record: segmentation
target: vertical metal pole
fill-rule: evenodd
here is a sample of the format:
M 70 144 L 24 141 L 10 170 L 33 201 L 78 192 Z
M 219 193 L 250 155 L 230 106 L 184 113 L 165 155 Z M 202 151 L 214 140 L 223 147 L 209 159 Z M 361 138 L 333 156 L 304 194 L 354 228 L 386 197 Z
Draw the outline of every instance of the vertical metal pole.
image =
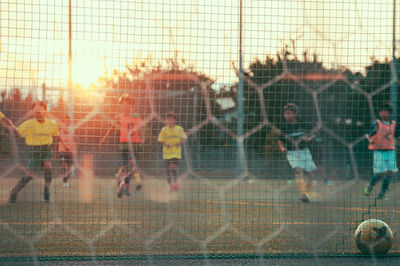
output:
M 397 120 L 397 83 L 398 79 L 397 74 L 398 69 L 397 65 L 396 52 L 396 0 L 393 0 L 393 37 L 392 42 L 393 40 L 392 49 L 392 77 L 391 98 L 391 103 L 393 108 L 393 112 L 392 117 L 393 119 Z
M 70 95 L 69 99 L 71 100 L 71 96 L 72 88 L 72 0 L 69 0 L 69 43 L 68 62 L 69 67 L 68 84 L 68 88 Z M 70 105 L 71 103 L 71 101 L 70 100 Z
M 69 0 L 69 43 L 68 62 L 69 70 L 68 81 L 69 101 L 68 108 L 68 112 L 70 117 L 70 121 L 69 132 L 74 132 L 74 96 L 73 91 L 72 70 L 72 65 L 73 61 L 72 52 L 72 0 Z M 73 158 L 74 162 L 71 170 L 72 170 L 71 176 L 74 176 L 74 165 L 76 165 L 77 161 L 77 151 L 73 151 Z
M 237 109 L 238 121 L 237 134 L 240 140 L 237 142 L 238 148 L 238 156 L 237 171 L 239 176 L 242 176 L 243 172 L 244 148 L 244 144 L 241 138 L 244 134 L 244 115 L 243 96 L 244 92 L 243 91 L 244 84 L 243 83 L 243 0 L 240 0 L 240 10 L 239 33 L 239 78 L 237 102 L 238 102 L 238 111 Z

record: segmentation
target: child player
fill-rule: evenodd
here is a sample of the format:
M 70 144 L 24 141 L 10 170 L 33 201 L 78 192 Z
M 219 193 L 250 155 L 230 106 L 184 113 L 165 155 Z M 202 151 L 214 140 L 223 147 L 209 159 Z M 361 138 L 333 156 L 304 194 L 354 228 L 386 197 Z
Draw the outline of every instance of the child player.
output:
M 117 127 L 119 130 L 119 143 L 122 154 L 123 166 L 118 170 L 117 176 L 119 187 L 118 197 L 121 198 L 124 194 L 128 196 L 130 195 L 130 180 L 133 173 L 136 184 L 136 190 L 139 191 L 142 187 L 141 179 L 137 164 L 139 159 L 139 155 L 143 147 L 144 139 L 141 128 L 143 122 L 140 116 L 135 111 L 136 106 L 134 99 L 126 95 L 122 95 L 118 101 L 118 116 L 112 127 L 107 132 L 100 142 L 100 145 L 103 145 L 105 141 Z
M 74 137 L 74 133 L 70 131 L 69 125 L 70 127 L 71 122 L 70 118 L 67 114 L 64 119 L 60 122 L 59 135 L 59 139 L 57 148 L 58 156 L 62 168 L 63 182 L 63 187 L 69 187 L 68 179 L 69 179 L 72 173 L 73 156 L 76 152 L 76 143 Z
M 47 203 L 50 198 L 50 194 L 49 189 L 52 177 L 52 167 L 51 163 L 52 155 L 51 146 L 53 142 L 57 142 L 57 138 L 59 135 L 58 127 L 55 121 L 47 118 L 47 106 L 45 102 L 40 101 L 33 103 L 32 108 L 33 118 L 27 120 L 17 127 L 16 129 L 20 136 L 25 139 L 25 143 L 29 148 L 29 158 L 28 169 L 32 171 L 43 169 L 45 176 L 44 199 Z M 32 177 L 30 174 L 22 177 L 12 190 L 9 200 L 10 203 L 15 203 L 19 192 L 27 183 L 31 181 Z
M 395 137 L 397 138 L 399 131 L 396 126 L 396 122 L 390 119 L 392 112 L 392 106 L 388 103 L 383 103 L 379 109 L 379 119 L 373 122 L 365 136 L 369 143 L 368 148 L 374 151 L 373 156 L 373 176 L 370 181 L 368 186 L 364 190 L 364 194 L 368 196 L 378 181 L 384 177 L 380 193 L 378 195 L 378 199 L 385 199 L 385 193 L 387 192 L 393 173 L 398 171 L 396 164 Z
M 182 157 L 182 144 L 186 141 L 187 137 L 182 127 L 176 124 L 176 115 L 172 112 L 168 112 L 166 116 L 166 126 L 163 127 L 158 137 L 158 141 L 163 144 L 163 157 L 165 164 L 167 175 L 167 181 L 169 185 L 170 191 L 175 191 L 179 190 L 179 186 L 177 180 L 177 172 L 178 162 Z
M 282 136 L 278 141 L 281 151 L 286 154 L 287 159 L 292 168 L 295 170 L 295 176 L 298 187 L 301 194 L 300 200 L 309 204 L 310 200 L 310 195 L 309 195 L 312 185 L 312 181 L 313 173 L 317 168 L 312 158 L 308 145 L 316 136 L 315 134 L 309 135 L 309 125 L 306 123 L 299 120 L 298 113 L 298 107 L 293 103 L 287 103 L 284 107 L 284 115 L 285 121 L 281 127 Z M 306 184 L 304 180 L 304 175 L 306 175 Z

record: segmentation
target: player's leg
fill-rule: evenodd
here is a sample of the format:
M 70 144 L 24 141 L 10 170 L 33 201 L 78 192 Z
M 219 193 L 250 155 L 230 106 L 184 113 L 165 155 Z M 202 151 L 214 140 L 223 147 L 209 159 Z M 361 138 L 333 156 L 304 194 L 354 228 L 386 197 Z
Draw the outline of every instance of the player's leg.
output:
M 304 171 L 302 168 L 298 167 L 296 167 L 295 170 L 295 177 L 296 183 L 300 193 L 301 197 L 301 199 L 308 197 L 306 194 L 306 191 L 304 177 Z
M 314 176 L 314 172 L 305 172 L 306 174 L 306 179 L 305 190 L 305 194 L 309 195 L 312 187 Z
M 385 174 L 379 173 L 375 174 L 374 174 L 370 180 L 368 186 L 364 188 L 364 194 L 367 196 L 369 196 L 370 193 L 373 189 L 376 184 L 384 175 Z
M 60 160 L 61 158 L 61 163 L 63 178 L 63 185 L 64 187 L 68 187 L 69 186 L 68 181 L 71 176 L 72 173 L 71 170 L 73 160 L 72 159 L 72 153 L 66 153 L 62 155 L 61 154 Z
M 32 177 L 30 176 L 23 176 L 20 180 L 13 188 L 10 195 L 9 202 L 11 203 L 15 203 L 19 192 L 32 180 Z
M 15 203 L 19 192 L 32 180 L 32 176 L 28 175 L 24 175 L 26 176 L 22 176 L 22 177 L 19 181 L 13 188 L 10 195 L 9 202 L 11 203 Z M 27 168 L 31 171 L 39 170 L 41 161 L 40 160 L 40 152 L 36 151 L 36 147 L 30 147 L 30 150 L 28 151 L 29 155 L 29 159 Z
M 390 183 L 392 179 L 393 173 L 398 171 L 396 161 L 396 152 L 394 151 L 388 151 L 384 154 L 386 155 L 385 161 L 387 165 L 387 170 L 385 174 L 384 181 L 383 179 L 381 190 L 378 196 L 379 199 L 381 199 L 385 198 L 385 195 L 387 191 L 389 188 Z
M 116 197 L 120 198 L 125 194 L 129 196 L 130 194 L 129 189 L 130 175 L 129 171 L 130 171 L 129 167 L 130 161 L 129 150 L 127 149 L 123 149 L 122 152 L 122 164 L 124 164 L 120 168 L 117 175 L 118 175 L 119 183 L 119 190 Z
M 170 160 L 165 160 L 165 167 L 167 175 L 167 182 L 171 191 L 173 190 L 172 178 L 173 178 L 172 174 L 171 165 L 172 164 Z
M 389 187 L 389 185 L 391 181 L 393 173 L 392 171 L 387 171 L 384 177 L 382 184 L 381 190 L 378 196 L 379 199 L 381 199 L 385 198 L 385 194 L 387 191 Z
M 52 167 L 51 162 L 46 160 L 43 164 L 43 166 L 45 177 L 44 195 L 44 200 L 47 202 L 49 202 L 50 198 L 50 186 L 52 178 Z
M 302 163 L 304 163 L 304 165 L 302 165 L 306 175 L 305 194 L 306 196 L 307 194 L 308 201 L 306 202 L 309 202 L 309 196 L 312 186 L 313 182 L 314 174 L 317 169 L 317 167 L 313 159 L 309 149 L 306 149 L 302 151 Z
M 178 175 L 177 170 L 178 172 L 178 164 L 177 160 L 173 160 L 172 162 L 171 160 L 171 173 L 173 181 L 173 190 L 177 191 L 178 189 L 179 191 L 179 187 L 177 179 Z
M 139 155 L 141 151 L 141 149 L 139 145 L 134 143 L 133 145 L 132 143 L 132 150 L 133 148 L 132 154 L 129 161 L 131 169 L 133 169 L 133 175 L 135 182 L 137 191 L 140 191 L 143 185 L 142 184 L 142 180 L 140 175 L 138 163 L 139 161 Z
M 386 170 L 386 165 L 385 167 L 384 162 L 383 153 L 380 151 L 374 151 L 373 158 L 373 170 L 374 174 L 370 180 L 368 186 L 364 188 L 364 192 L 363 190 L 365 196 L 369 196 L 370 193 L 373 189 L 376 184 L 385 174 Z

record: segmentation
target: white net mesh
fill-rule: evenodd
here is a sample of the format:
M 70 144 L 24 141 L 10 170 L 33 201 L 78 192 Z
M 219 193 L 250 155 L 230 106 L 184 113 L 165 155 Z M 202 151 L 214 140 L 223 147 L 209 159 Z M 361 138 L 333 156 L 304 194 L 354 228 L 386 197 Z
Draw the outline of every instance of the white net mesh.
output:
M 29 106 L 39 99 L 48 103 L 48 116 L 74 136 L 73 160 L 70 169 L 64 169 L 61 157 L 49 159 L 53 165 L 49 202 L 43 199 L 46 176 L 45 171 L 29 171 L 29 149 L 17 132 L 4 126 L 1 133 L 1 159 L 0 253 L 3 258 L 27 257 L 37 261 L 44 257 L 65 256 L 76 260 L 86 256 L 94 260 L 106 257 L 144 256 L 150 260 L 163 256 L 198 256 L 209 258 L 223 254 L 232 256 L 299 255 L 310 255 L 317 261 L 320 255 L 358 254 L 353 235 L 359 223 L 370 218 L 380 219 L 388 223 L 395 235 L 398 231 L 397 184 L 393 177 L 387 200 L 376 199 L 380 185 L 367 197 L 362 193 L 372 174 L 372 152 L 368 150 L 364 135 L 371 122 L 379 116 L 376 108 L 381 102 L 393 100 L 399 69 L 392 59 L 394 21 L 392 1 L 344 1 L 249 1 L 244 3 L 183 1 L 78 1 L 54 3 L 50 1 L 0 1 L 1 30 L 0 57 L 1 110 L 16 126 L 33 117 Z M 311 204 L 301 203 L 293 172 L 276 141 L 284 139 L 295 146 L 301 145 L 283 131 L 283 108 L 290 101 L 298 106 L 299 116 L 316 136 L 309 148 L 318 168 L 310 194 Z M 175 191 L 168 184 L 162 144 L 158 140 L 159 133 L 167 123 L 167 111 L 174 111 L 179 125 L 184 129 L 188 140 L 182 144 L 183 157 L 178 163 L 177 178 L 180 189 Z M 133 100 L 130 111 L 142 119 L 128 133 L 141 131 L 143 142 L 138 149 L 133 143 L 121 147 L 118 117 L 125 105 L 118 100 L 125 96 Z M 130 196 L 116 185 L 116 175 L 125 161 L 133 157 L 135 163 L 118 180 L 130 175 Z M 15 203 L 9 203 L 11 192 L 22 176 L 34 177 L 19 193 Z M 242 77 L 239 60 L 240 28 L 242 28 L 244 73 Z M 399 243 L 395 236 L 391 253 L 398 254 Z M 72 60 L 72 85 L 69 81 L 68 60 Z M 69 55 L 69 22 L 73 39 Z M 244 101 L 244 114 L 237 108 L 239 101 Z M 242 120 L 245 134 L 237 133 Z M 237 96 L 240 89 L 245 93 L 242 99 Z M 72 124 L 65 126 L 67 115 Z M 68 183 L 63 179 L 71 173 Z M 69 21 L 69 7 L 73 13 Z

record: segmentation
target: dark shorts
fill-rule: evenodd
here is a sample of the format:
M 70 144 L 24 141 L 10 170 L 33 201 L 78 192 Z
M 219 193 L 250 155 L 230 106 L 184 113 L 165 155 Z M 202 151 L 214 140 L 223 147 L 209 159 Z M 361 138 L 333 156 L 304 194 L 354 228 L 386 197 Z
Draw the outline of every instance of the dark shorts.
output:
M 122 158 L 123 166 L 125 166 L 129 165 L 129 161 L 134 158 L 137 163 L 139 160 L 139 156 L 142 151 L 142 148 L 140 144 L 133 143 L 132 146 L 132 150 L 131 152 L 127 143 L 122 149 Z
M 59 152 L 59 160 L 62 162 L 64 162 L 68 164 L 68 165 L 72 165 L 73 161 L 73 157 L 72 152 Z
M 49 161 L 51 161 L 53 157 L 53 154 L 49 145 L 43 145 L 41 146 L 30 146 L 28 152 L 29 156 L 28 169 L 33 170 L 39 170 L 43 168 L 44 164 L 44 162 Z
M 177 165 L 179 161 L 179 159 L 175 158 L 171 159 L 164 160 L 165 164 L 165 167 L 169 167 L 171 163 L 172 164 L 176 164 Z

